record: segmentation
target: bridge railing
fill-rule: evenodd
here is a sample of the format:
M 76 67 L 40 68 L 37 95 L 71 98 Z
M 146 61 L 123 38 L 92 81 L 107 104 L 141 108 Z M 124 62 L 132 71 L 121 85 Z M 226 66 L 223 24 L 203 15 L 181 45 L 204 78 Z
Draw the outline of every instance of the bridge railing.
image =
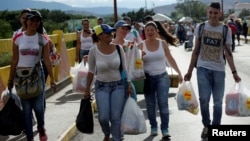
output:
M 75 33 L 62 33 L 64 32 L 60 30 L 56 30 L 54 31 L 53 31 L 52 35 L 49 35 L 50 38 L 55 45 L 55 46 L 60 54 L 62 60 L 60 64 L 54 67 L 53 68 L 53 72 L 56 82 L 58 82 L 70 76 L 69 72 L 71 66 L 74 66 L 75 60 L 75 47 L 73 46 L 69 48 L 71 49 L 67 49 L 66 43 L 68 42 L 72 42 L 76 41 L 77 37 L 77 34 Z M 10 65 L 4 67 L 0 67 L 0 94 L 6 88 L 8 80 L 10 68 Z M 11 38 L 9 39 L 0 39 L 0 53 L 8 53 L 12 52 L 12 40 Z M 47 84 L 48 86 L 49 78 L 49 77 L 48 76 Z

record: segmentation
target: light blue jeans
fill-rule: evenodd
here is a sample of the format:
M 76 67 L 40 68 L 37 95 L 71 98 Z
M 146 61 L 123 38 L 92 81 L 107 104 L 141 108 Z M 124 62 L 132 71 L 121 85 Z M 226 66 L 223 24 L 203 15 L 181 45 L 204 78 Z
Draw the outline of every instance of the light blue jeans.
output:
M 147 109 L 147 113 L 151 127 L 151 129 L 154 128 L 158 128 L 156 117 L 156 103 L 158 104 L 159 112 L 160 112 L 161 126 L 161 130 L 167 130 L 169 127 L 169 109 L 168 105 L 169 87 L 169 78 L 167 73 L 165 72 L 159 75 L 149 76 L 151 75 L 146 74 L 146 79 L 144 85 L 144 92 Z
M 80 50 L 80 55 L 79 53 L 80 57 L 79 62 L 81 62 L 84 56 L 89 54 L 89 50 Z
M 99 123 L 100 123 L 102 130 L 105 135 L 106 136 L 110 136 L 108 135 L 112 134 L 113 141 L 120 141 L 121 137 L 121 118 L 126 98 L 125 93 L 125 88 L 123 84 L 122 80 L 113 82 L 103 82 L 96 80 L 95 87 L 95 96 L 97 104 L 98 114 Z
M 44 121 L 45 108 L 44 104 L 45 100 L 45 89 L 44 73 L 42 69 L 42 78 L 44 83 L 43 84 L 43 90 L 41 94 L 37 97 L 30 99 L 21 99 L 21 101 L 23 109 L 23 114 L 25 127 L 26 135 L 28 141 L 33 139 L 33 133 L 32 116 L 32 111 L 33 109 L 37 120 L 37 129 L 43 129 L 44 127 L 45 122 Z
M 223 71 L 219 71 L 211 70 L 200 67 L 198 67 L 197 70 L 197 79 L 198 85 L 199 99 L 201 112 L 202 118 L 202 122 L 205 128 L 206 127 L 211 124 L 213 125 L 220 125 L 222 116 L 222 106 L 224 93 L 225 85 L 225 72 Z M 212 124 L 211 122 L 209 109 L 209 105 L 211 94 L 213 98 L 213 117 Z

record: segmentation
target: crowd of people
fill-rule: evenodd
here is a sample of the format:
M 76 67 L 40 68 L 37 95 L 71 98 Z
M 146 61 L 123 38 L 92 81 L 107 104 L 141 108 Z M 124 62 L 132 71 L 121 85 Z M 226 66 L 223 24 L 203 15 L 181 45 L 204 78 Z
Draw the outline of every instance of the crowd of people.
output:
M 144 94 L 151 131 L 150 136 L 157 136 L 160 129 L 163 138 L 167 138 L 171 137 L 169 129 L 169 108 L 168 101 L 170 80 L 166 71 L 167 63 L 177 72 L 179 83 L 183 83 L 183 81 L 190 81 L 194 66 L 197 70 L 197 77 L 199 97 L 203 128 L 201 138 L 206 139 L 209 125 L 220 125 L 222 116 L 222 102 L 224 94 L 225 82 L 225 65 L 224 54 L 232 73 L 235 82 L 240 82 L 241 78 L 238 76 L 236 67 L 234 63 L 232 51 L 234 51 L 234 35 L 240 46 L 240 34 L 247 36 L 246 30 L 245 19 L 242 26 L 238 19 L 234 22 L 231 18 L 227 21 L 228 29 L 224 48 L 223 39 L 223 24 L 219 20 L 221 13 L 220 3 L 216 2 L 212 2 L 207 9 L 207 14 L 208 20 L 204 22 L 204 30 L 201 36 L 198 31 L 200 25 L 194 26 L 190 23 L 184 26 L 183 23 L 177 23 L 175 30 L 170 32 L 170 25 L 165 22 L 154 21 L 150 15 L 144 17 L 144 22 L 140 21 L 132 21 L 130 17 L 125 17 L 115 23 L 113 27 L 105 23 L 104 18 L 97 18 L 97 22 L 93 29 L 90 26 L 90 22 L 87 18 L 82 20 L 82 29 L 77 34 L 75 62 L 87 61 L 89 66 L 87 78 L 87 86 L 84 94 L 84 98 L 90 97 L 91 87 L 92 82 L 95 76 L 95 95 L 98 112 L 98 119 L 104 135 L 103 141 L 109 141 L 111 135 L 113 141 L 120 141 L 124 139 L 123 133 L 121 131 L 121 117 L 126 98 L 130 96 L 137 100 L 136 94 L 136 90 L 129 76 L 125 83 L 122 78 L 120 65 L 128 77 L 129 75 L 126 51 L 134 44 L 138 46 L 138 50 L 142 53 L 143 69 L 145 73 L 144 86 Z M 22 26 L 18 31 L 13 34 L 13 55 L 9 78 L 8 87 L 12 89 L 15 75 L 16 69 L 32 67 L 37 59 L 39 50 L 38 34 L 43 34 L 42 47 L 43 45 L 42 53 L 43 67 L 42 71 L 44 75 L 43 80 L 45 85 L 48 74 L 51 81 L 51 86 L 55 91 L 56 86 L 49 57 L 50 44 L 53 44 L 47 36 L 43 27 L 42 16 L 38 11 L 27 9 L 21 12 L 20 22 Z M 42 94 L 35 98 L 31 99 L 21 99 L 25 126 L 25 131 L 28 141 L 34 141 L 32 123 L 32 109 L 34 111 L 37 122 L 37 127 L 41 141 L 48 140 L 45 128 L 44 114 L 45 112 L 45 91 L 43 90 Z M 187 73 L 183 76 L 174 58 L 171 54 L 169 47 L 170 45 L 175 46 L 185 43 L 188 39 L 187 47 L 194 47 Z M 210 119 L 209 106 L 210 96 L 213 96 L 214 107 L 213 119 Z M 160 123 L 159 125 L 156 116 L 157 106 L 160 114 Z M 203 38 L 209 38 L 215 42 L 207 42 Z M 237 26 L 235 31 L 231 26 Z

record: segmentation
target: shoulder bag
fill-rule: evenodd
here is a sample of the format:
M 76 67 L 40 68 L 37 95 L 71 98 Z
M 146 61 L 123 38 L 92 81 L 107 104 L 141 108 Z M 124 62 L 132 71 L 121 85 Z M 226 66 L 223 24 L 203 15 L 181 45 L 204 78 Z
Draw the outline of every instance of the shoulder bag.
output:
M 41 62 L 42 48 L 41 39 L 42 41 L 42 37 L 39 33 L 38 38 L 39 36 L 39 51 L 38 60 L 34 67 L 28 68 L 18 68 L 16 69 L 16 73 L 14 81 L 15 89 L 16 87 L 17 95 L 22 99 L 27 99 L 34 98 L 42 94 L 42 92 L 44 88 L 43 79 L 44 79 L 42 73 L 43 73 L 42 68 Z

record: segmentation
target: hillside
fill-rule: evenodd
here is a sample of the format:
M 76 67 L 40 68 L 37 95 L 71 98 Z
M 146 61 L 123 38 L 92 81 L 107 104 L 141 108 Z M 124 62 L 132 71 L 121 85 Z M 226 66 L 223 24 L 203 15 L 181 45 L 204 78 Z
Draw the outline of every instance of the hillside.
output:
M 25 8 L 38 9 L 43 9 L 56 10 L 60 10 L 64 11 L 68 13 L 90 15 L 100 16 L 101 15 L 113 14 L 114 13 L 113 9 L 114 10 L 112 6 L 110 7 L 96 7 L 86 8 L 78 7 L 74 7 L 64 4 L 56 2 L 45 2 L 33 0 L 1 0 L 0 3 L 0 11 L 5 10 L 10 10 L 8 11 L 17 10 L 21 10 Z M 155 7 L 152 9 L 157 13 L 161 13 L 166 15 L 170 15 L 175 9 L 176 4 L 170 4 L 172 5 L 167 5 Z M 234 1 L 232 0 L 224 0 L 224 12 L 228 12 L 228 9 L 232 9 L 234 5 Z M 119 7 L 117 10 L 119 15 L 120 14 L 125 13 L 136 9 L 134 9 Z M 207 4 L 211 2 L 211 0 L 200 0 L 200 2 L 205 3 Z M 249 2 L 249 0 L 238 0 L 238 2 Z

